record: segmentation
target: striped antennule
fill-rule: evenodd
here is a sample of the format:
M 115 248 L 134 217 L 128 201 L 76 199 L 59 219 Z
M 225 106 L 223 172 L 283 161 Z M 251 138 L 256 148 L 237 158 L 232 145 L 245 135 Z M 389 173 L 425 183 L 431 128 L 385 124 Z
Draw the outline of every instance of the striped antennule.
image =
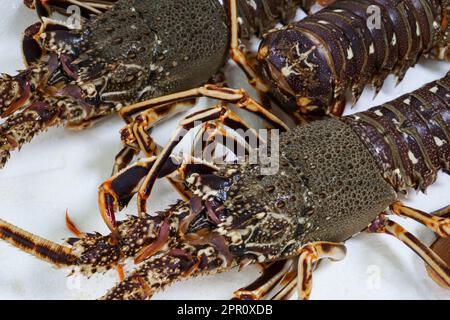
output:
M 379 164 L 385 178 L 397 191 L 406 191 L 411 188 L 418 189 L 424 191 L 436 181 L 438 171 L 443 170 L 450 174 L 450 71 L 444 78 L 426 85 L 418 90 L 376 108 L 344 118 L 347 123 L 353 127 Z
M 67 247 L 60 245 L 39 237 L 21 229 L 1 219 L 0 220 L 0 238 L 30 254 L 52 264 L 57 267 L 61 267 L 72 266 L 77 259 L 77 257 L 71 253 L 71 249 Z

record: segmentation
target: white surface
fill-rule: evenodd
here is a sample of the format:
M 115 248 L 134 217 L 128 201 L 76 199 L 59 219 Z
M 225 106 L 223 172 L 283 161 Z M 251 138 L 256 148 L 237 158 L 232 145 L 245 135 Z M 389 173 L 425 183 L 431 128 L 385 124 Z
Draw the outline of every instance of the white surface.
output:
M 92 129 L 79 133 L 70 132 L 63 129 L 55 129 L 35 139 L 19 153 L 15 152 L 5 170 L 0 171 L 0 217 L 30 231 L 57 242 L 70 235 L 64 224 L 64 211 L 69 208 L 72 218 L 81 230 L 107 232 L 98 213 L 96 191 L 99 184 L 109 175 L 114 157 L 121 146 L 118 131 L 122 125 L 120 119 L 112 118 Z M 313 299 L 450 299 L 449 291 L 443 290 L 428 278 L 421 260 L 399 242 L 387 236 L 363 234 L 347 242 L 348 256 L 344 261 L 337 263 L 324 262 L 314 276 Z M 67 278 L 66 270 L 55 270 L 48 265 L 5 244 L 0 241 L 0 299 L 92 299 L 101 295 L 117 280 L 114 272 L 88 280 L 79 278 Z M 36 19 L 34 13 L 22 6 L 22 0 L 0 1 L 0 60 L 0 71 L 14 74 L 14 70 L 22 67 L 20 52 L 20 33 Z M 216 276 L 192 280 L 174 285 L 168 292 L 156 295 L 156 299 L 228 299 L 233 291 L 252 281 L 257 275 L 256 269 L 250 268 L 239 273 L 235 271 Z M 442 77 L 450 68 L 449 64 L 425 61 L 409 72 L 404 80 L 396 89 L 394 79 L 390 77 L 376 100 L 372 102 L 373 90 L 366 90 L 356 109 L 349 111 L 354 112 L 391 100 L 399 95 L 416 89 L 425 83 Z M 437 183 L 429 189 L 428 196 L 412 193 L 407 203 L 422 210 L 434 210 L 449 204 L 450 177 L 442 175 Z M 162 209 L 177 199 L 177 195 L 164 181 L 157 185 L 150 205 L 151 209 Z M 159 143 L 164 143 L 177 121 L 169 121 L 153 131 Z M 432 233 L 413 222 L 401 221 L 428 243 L 434 238 Z M 231 73 L 243 78 L 237 68 L 231 68 Z M 132 213 L 136 207 L 134 201 L 126 212 Z

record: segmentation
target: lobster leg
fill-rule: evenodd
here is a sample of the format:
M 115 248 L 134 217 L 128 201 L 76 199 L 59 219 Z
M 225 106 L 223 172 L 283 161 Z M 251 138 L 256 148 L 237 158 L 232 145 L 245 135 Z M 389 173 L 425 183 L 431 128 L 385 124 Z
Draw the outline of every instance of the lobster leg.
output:
M 436 253 L 401 226 L 395 222 L 387 219 L 383 213 L 377 220 L 375 220 L 369 228 L 369 231 L 375 233 L 382 233 L 391 235 L 400 240 L 420 256 L 447 286 L 450 286 L 450 268 Z
M 229 0 L 229 9 L 231 29 L 231 37 L 230 56 L 233 61 L 243 70 L 249 80 L 249 82 L 258 92 L 265 93 L 269 92 L 269 88 L 256 73 L 253 69 L 248 62 L 246 55 L 239 47 L 239 25 L 238 20 L 237 5 L 236 0 Z
M 228 89 L 211 85 L 170 95 L 141 102 L 121 109 L 120 115 L 128 124 L 121 133 L 123 143 L 130 148 L 142 150 L 149 156 L 153 155 L 156 151 L 156 147 L 148 133 L 149 129 L 161 120 L 185 110 L 187 101 L 191 102 L 196 98 L 203 96 L 237 104 L 238 107 L 255 113 L 276 127 L 282 129 L 283 131 L 289 129 L 284 123 L 247 95 L 244 90 L 238 90 Z M 113 172 L 115 173 L 126 167 L 132 160 L 130 149 L 124 148 L 117 157 Z M 139 113 L 133 120 L 132 116 Z
M 191 154 L 208 161 L 212 161 L 212 155 L 216 148 L 215 137 L 218 131 L 220 124 L 217 122 L 205 122 L 202 126 L 195 138 L 192 145 Z M 201 150 L 201 154 L 199 154 L 199 150 Z
M 121 131 L 121 137 L 122 141 L 125 146 L 119 153 L 116 158 L 113 170 L 113 175 L 130 165 L 136 155 L 142 150 L 148 158 L 158 153 L 158 147 L 154 142 L 149 133 L 150 130 L 161 121 L 167 120 L 169 118 L 188 109 L 194 105 L 195 101 L 194 100 L 171 104 L 158 106 L 148 109 L 141 113 Z
M 61 121 L 60 117 L 61 111 L 58 107 L 52 106 L 44 102 L 36 102 L 22 112 L 9 117 L 5 122 L 0 125 L 0 168 L 3 168 L 10 156 L 10 152 L 16 149 L 20 149 L 23 144 L 31 140 L 35 135 L 53 125 L 57 122 Z
M 440 217 L 448 216 L 450 213 L 450 206 L 446 206 L 448 207 L 445 207 L 441 209 L 435 211 L 430 215 Z
M 202 122 L 214 120 L 218 120 L 234 129 L 241 128 L 246 129 L 253 136 L 255 141 L 260 142 L 262 141 L 257 132 L 244 122 L 236 114 L 225 107 L 221 106 L 216 106 L 216 107 L 202 111 L 187 117 L 181 122 L 179 127 L 175 132 L 164 149 L 154 165 L 152 167 L 145 180 L 141 186 L 138 193 L 138 210 L 141 215 L 146 213 L 147 201 L 150 195 L 154 185 L 165 163 L 169 158 L 172 152 L 185 135 L 193 128 L 195 127 L 198 122 Z
M 255 281 L 251 284 L 244 288 L 237 290 L 234 294 L 233 300 L 261 300 L 265 298 L 285 277 L 292 265 L 289 260 L 284 260 L 275 262 L 267 266 L 264 270 L 262 275 Z
M 111 8 L 116 1 L 112 0 L 103 0 L 99 1 L 93 0 L 24 0 L 25 5 L 30 8 L 35 10 L 40 18 L 46 17 L 50 17 L 52 14 L 57 13 L 64 15 L 69 15 L 68 8 L 73 5 L 77 6 L 82 9 L 82 13 L 85 18 L 89 18 L 90 15 L 97 15 Z
M 410 208 L 405 206 L 399 202 L 396 202 L 391 208 L 392 212 L 396 215 L 413 219 L 423 224 L 429 228 L 442 237 L 450 237 L 450 219 L 434 216 L 428 214 L 415 209 Z
M 304 246 L 299 252 L 298 266 L 297 270 L 291 270 L 290 265 L 288 260 L 277 262 L 269 266 L 264 272 L 262 276 L 253 283 L 247 287 L 239 290 L 235 294 L 235 298 L 249 300 L 258 300 L 264 298 L 276 285 L 280 284 L 284 287 L 271 298 L 275 300 L 285 300 L 289 298 L 297 287 L 298 293 L 298 298 L 304 300 L 309 299 L 312 288 L 312 275 L 315 263 L 322 259 L 327 258 L 333 261 L 340 261 L 346 256 L 346 249 L 344 245 L 340 244 L 324 242 L 319 242 Z
M 290 272 L 285 275 L 281 282 L 282 282 L 283 288 L 275 295 L 270 299 L 272 300 L 289 300 L 292 296 L 293 295 L 298 284 L 297 275 L 297 271 L 296 270 Z
M 100 212 L 103 219 L 110 230 L 114 233 L 117 229 L 117 224 L 115 216 L 116 211 L 125 207 L 142 184 L 144 179 L 156 164 L 158 158 L 154 156 L 150 158 L 144 159 L 125 169 L 116 175 L 107 180 L 100 186 L 98 198 Z M 197 170 L 212 171 L 217 170 L 217 168 L 200 160 L 192 158 L 185 160 L 179 165 L 175 164 L 180 162 L 179 159 L 169 158 L 161 168 L 158 178 L 170 176 L 170 180 L 178 190 L 179 184 L 176 182 L 184 180 L 184 175 L 191 165 L 199 167 Z M 189 199 L 190 195 L 184 190 L 185 197 Z M 172 179 L 173 174 L 178 175 L 177 179 Z
M 121 149 L 121 151 L 116 155 L 115 159 L 112 173 L 112 177 L 127 167 L 131 164 L 135 156 L 137 156 L 140 152 L 140 150 L 136 148 L 128 147 L 130 146 L 126 146 Z
M 346 247 L 342 244 L 323 242 L 318 242 L 316 243 L 308 244 L 301 249 L 298 263 L 298 281 L 297 286 L 298 294 L 298 298 L 302 300 L 309 300 L 312 289 L 312 276 L 314 264 L 320 260 L 326 258 L 335 261 L 339 261 L 345 258 L 346 254 Z
M 198 133 L 191 152 L 191 156 L 200 159 L 204 159 L 208 162 L 212 160 L 217 144 L 219 144 L 218 138 L 222 138 L 221 143 L 225 146 L 224 141 L 230 141 L 238 148 L 239 152 L 233 152 L 237 155 L 240 155 L 239 151 L 244 150 L 245 154 L 249 154 L 249 147 L 247 143 L 242 143 L 234 137 L 230 136 L 220 124 L 207 122 Z M 130 165 L 135 155 L 139 154 L 139 150 L 140 149 L 126 146 L 121 151 L 116 158 L 113 176 L 117 175 L 121 171 Z M 182 181 L 177 181 L 169 177 L 168 180 L 185 200 L 190 200 L 190 194 L 183 185 Z M 159 149 L 159 145 L 155 149 L 155 153 L 150 155 L 149 157 L 156 155 Z
M 212 161 L 214 157 L 214 153 L 216 148 L 219 143 L 225 146 L 225 141 L 227 141 L 226 147 L 229 147 L 228 142 L 232 142 L 234 148 L 231 151 L 237 156 L 244 155 L 242 154 L 248 155 L 250 152 L 250 147 L 247 142 L 242 143 L 241 141 L 234 137 L 229 134 L 226 130 L 220 123 L 216 121 L 217 122 L 207 122 L 203 124 L 201 129 L 198 133 L 196 138 L 193 144 L 192 151 L 192 155 L 199 158 L 204 159 L 207 161 Z
M 288 128 L 285 123 L 279 119 L 250 97 L 245 90 L 238 90 L 210 85 L 206 85 L 202 87 L 170 95 L 141 102 L 121 109 L 120 112 L 121 117 L 127 120 L 133 115 L 156 106 L 163 105 L 194 98 L 205 97 L 229 102 L 234 104 L 238 107 L 256 114 L 272 125 L 274 127 L 284 131 L 289 129 Z
M 98 198 L 100 213 L 103 219 L 111 231 L 112 230 L 116 230 L 117 225 L 115 215 L 116 208 L 120 208 L 126 206 L 131 199 L 133 192 L 138 186 L 148 170 L 153 166 L 156 161 L 156 156 L 139 161 L 132 166 L 125 169 L 121 172 L 107 180 L 100 186 L 99 191 Z
M 89 115 L 93 110 L 68 98 L 47 98 L 41 101 L 36 101 L 20 113 L 16 113 L 7 118 L 5 122 L 0 125 L 0 168 L 4 167 L 10 156 L 10 152 L 20 148 L 38 134 L 47 130 L 51 127 L 58 125 L 65 125 L 77 119 L 90 119 Z M 105 116 L 113 112 L 114 108 L 105 107 L 102 112 Z
M 312 243 L 305 246 L 299 250 L 298 267 L 296 271 L 287 273 L 282 281 L 284 287 L 271 299 L 276 300 L 285 300 L 289 298 L 297 287 L 298 295 L 298 299 L 304 300 L 308 300 L 310 296 L 312 288 L 312 278 L 314 266 L 320 259 L 329 259 L 333 261 L 339 261 L 345 258 L 346 254 L 346 248 L 344 244 L 324 242 L 319 242 L 315 243 Z
M 443 238 L 439 237 L 430 247 L 433 251 L 437 253 L 446 263 L 446 264 L 450 265 L 450 238 Z M 447 288 L 447 285 L 443 281 L 432 269 L 428 264 L 426 267 L 427 271 L 431 278 L 442 287 Z M 441 209 L 434 211 L 431 215 L 433 216 L 450 218 L 450 205 Z
M 170 173 L 175 170 L 183 176 L 183 166 L 178 169 L 170 164 L 170 155 L 178 142 L 174 140 L 162 153 L 161 158 L 165 157 L 164 163 L 157 171 L 153 171 L 155 166 L 159 160 L 155 157 L 149 158 L 143 162 L 139 162 L 132 166 L 125 169 L 108 180 L 101 185 L 99 193 L 99 206 L 102 218 L 113 232 L 116 228 L 115 211 L 122 208 L 127 205 L 136 191 L 142 189 L 147 182 L 142 181 L 145 175 L 149 176 L 154 173 L 159 178 L 166 176 L 165 171 Z M 219 114 L 224 110 L 224 114 L 219 116 L 219 119 L 232 127 L 251 129 L 248 125 L 241 121 L 239 117 L 224 107 L 216 107 L 215 110 L 220 110 Z M 230 139 L 224 129 L 212 124 L 207 121 L 207 124 L 215 126 L 218 131 L 214 130 L 213 136 L 220 136 L 226 139 Z M 176 180 L 168 179 L 185 198 L 189 199 L 190 197 Z M 133 149 L 123 149 L 123 154 L 119 160 L 126 157 L 130 158 L 133 154 Z M 238 147 L 243 148 L 247 151 L 249 150 L 247 145 L 242 146 L 237 139 L 231 138 L 234 144 L 238 144 Z M 196 160 L 198 164 L 209 166 L 209 164 Z M 190 124 L 186 124 L 184 130 L 188 130 L 193 122 Z M 258 134 L 252 130 L 252 134 L 259 140 Z M 203 154 L 206 150 L 207 144 L 202 147 Z M 192 121 L 193 115 L 186 118 Z M 201 118 L 195 118 L 195 121 L 201 121 Z M 205 120 L 211 120 L 207 118 Z M 213 146 L 212 151 L 215 147 Z
M 435 252 L 444 260 L 447 265 L 450 265 L 450 239 L 448 238 L 439 238 L 429 247 Z M 426 265 L 426 269 L 431 278 L 432 278 L 436 283 L 444 288 L 448 288 L 448 286 L 436 272 L 427 264 Z

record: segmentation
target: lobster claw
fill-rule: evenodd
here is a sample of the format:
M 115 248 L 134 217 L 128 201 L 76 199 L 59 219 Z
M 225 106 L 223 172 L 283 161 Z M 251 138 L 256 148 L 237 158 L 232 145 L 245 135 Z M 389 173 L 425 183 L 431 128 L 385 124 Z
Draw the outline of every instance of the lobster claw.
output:
M 450 238 L 443 238 L 439 237 L 431 247 L 432 250 L 439 256 L 448 264 L 450 264 Z M 426 267 L 428 273 L 431 278 L 440 286 L 446 289 L 449 289 L 449 287 L 445 281 L 427 264 Z

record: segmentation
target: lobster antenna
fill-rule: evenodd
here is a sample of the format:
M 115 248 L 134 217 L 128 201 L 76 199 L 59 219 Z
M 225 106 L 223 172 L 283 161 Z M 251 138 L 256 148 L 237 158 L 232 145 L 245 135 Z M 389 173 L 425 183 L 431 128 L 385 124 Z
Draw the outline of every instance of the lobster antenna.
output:
M 59 268 L 73 265 L 77 258 L 72 252 L 70 248 L 63 246 L 40 237 L 23 230 L 1 219 L 0 220 L 0 238 L 23 251 L 28 253 Z

